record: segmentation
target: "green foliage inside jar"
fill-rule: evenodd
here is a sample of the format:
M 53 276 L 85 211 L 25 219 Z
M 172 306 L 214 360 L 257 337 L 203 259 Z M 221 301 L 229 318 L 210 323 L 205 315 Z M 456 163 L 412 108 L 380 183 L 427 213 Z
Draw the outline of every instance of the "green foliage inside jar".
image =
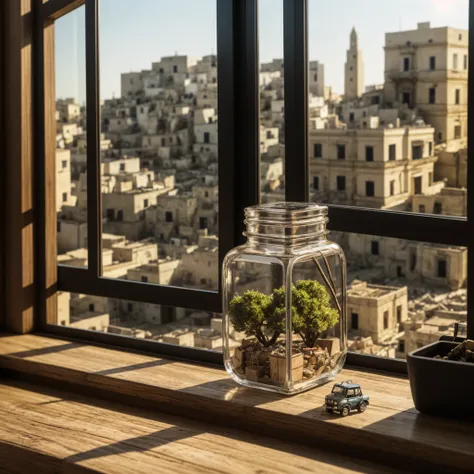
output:
M 241 295 L 235 295 L 229 305 L 230 320 L 237 331 L 243 332 L 249 337 L 255 337 L 264 347 L 268 347 L 276 343 L 280 335 L 285 331 L 286 323 L 286 294 L 284 286 L 273 290 L 272 295 L 266 295 L 258 291 L 248 290 Z M 335 326 L 339 320 L 339 312 L 331 306 L 329 294 L 325 286 L 313 280 L 299 280 L 292 288 L 292 324 L 294 332 L 300 336 L 306 347 L 313 347 L 323 332 Z

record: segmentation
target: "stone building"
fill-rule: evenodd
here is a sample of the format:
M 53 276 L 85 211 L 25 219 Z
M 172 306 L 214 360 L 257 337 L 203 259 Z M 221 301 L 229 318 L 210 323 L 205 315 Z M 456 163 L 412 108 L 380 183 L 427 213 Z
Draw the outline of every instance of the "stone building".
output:
M 436 194 L 417 194 L 412 197 L 412 210 L 415 212 L 437 214 L 442 214 L 452 216 L 467 216 L 467 189 L 463 188 L 450 188 L 446 187 Z
M 76 249 L 87 248 L 87 220 L 86 209 L 75 207 L 64 206 L 58 215 L 57 226 L 57 245 L 58 253 L 62 254 Z
M 262 72 L 276 72 L 278 71 L 283 73 L 284 64 L 284 60 L 279 58 L 277 58 L 268 63 L 261 63 L 260 67 Z
M 279 145 L 279 131 L 278 127 L 265 127 L 261 125 L 260 128 L 260 153 L 267 153 L 269 148 Z
M 145 215 L 145 211 L 157 201 L 160 191 L 152 188 L 140 188 L 119 192 L 104 193 L 102 197 L 103 207 L 103 216 L 106 220 L 103 225 L 104 231 L 112 234 L 125 235 L 127 239 L 134 241 L 140 240 L 146 236 Z
M 359 234 L 332 232 L 331 237 L 342 246 L 346 253 L 353 274 L 357 276 L 362 273 L 359 269 L 372 269 L 377 278 L 400 279 L 408 283 L 425 285 L 430 288 L 442 288 L 459 289 L 466 285 L 467 277 L 467 249 L 463 247 L 458 247 L 397 239 Z
M 58 305 L 57 322 L 58 325 L 67 326 L 79 329 L 99 331 L 106 332 L 110 324 L 110 316 L 104 303 L 107 300 L 103 298 L 83 295 L 77 295 L 71 296 L 71 294 L 66 292 L 58 292 L 57 305 Z
M 106 219 L 103 226 L 105 232 L 118 235 L 125 235 L 128 240 L 136 241 L 146 237 L 145 213 L 147 209 L 157 204 L 158 197 L 169 193 L 174 186 L 174 180 L 165 176 L 162 180 L 160 176 L 156 177 L 153 171 L 140 170 L 140 158 L 125 158 L 108 160 L 101 164 L 102 174 L 101 178 L 103 219 Z
M 364 90 L 364 75 L 362 53 L 358 45 L 358 36 L 355 28 L 353 28 L 350 35 L 350 46 L 346 53 L 345 74 L 344 101 L 347 101 L 357 99 L 361 96 Z
M 197 207 L 194 227 L 200 230 L 206 229 L 210 234 L 214 234 L 218 232 L 218 185 L 214 177 L 208 176 L 209 180 L 206 181 L 206 177 L 204 175 L 199 182 L 192 187 L 192 194 L 197 200 Z
M 108 248 L 113 251 L 113 261 L 116 263 L 132 262 L 137 265 L 145 265 L 152 261 L 156 261 L 158 257 L 158 248 L 153 238 L 149 238 L 139 241 L 132 241 L 126 240 L 125 236 L 108 234 L 103 234 L 103 243 L 102 245 L 104 249 Z
M 459 336 L 463 336 L 463 325 L 465 327 L 467 319 L 467 289 L 461 289 L 450 292 L 439 292 L 423 293 L 421 296 L 411 299 L 409 303 L 409 319 L 404 325 L 404 335 L 399 339 L 398 356 L 404 357 L 410 352 L 428 344 L 438 341 L 441 336 L 453 336 L 455 322 L 460 324 Z
M 433 169 L 436 158 L 433 154 L 433 128 L 425 125 L 415 126 L 383 127 L 376 124 L 375 128 L 366 128 L 348 129 L 342 126 L 330 128 L 311 130 L 309 136 L 310 184 L 315 201 L 381 208 L 407 207 L 409 196 L 429 191 L 434 185 L 433 178 Z
M 143 89 L 143 78 L 147 75 L 148 71 L 142 71 L 138 72 L 121 73 L 121 97 L 124 98 L 131 95 L 135 94 Z
M 82 127 L 81 127 L 76 123 L 66 123 L 56 122 L 56 130 L 57 136 L 56 140 L 63 143 L 67 146 L 71 146 L 77 136 L 83 133 Z
M 434 172 L 435 180 L 442 180 L 446 182 L 447 186 L 461 188 L 467 188 L 467 172 L 468 150 L 467 146 L 459 148 L 458 144 L 450 142 L 440 150 L 437 153 L 438 159 L 435 165 Z
M 171 238 L 178 237 L 186 239 L 190 243 L 194 241 L 195 233 L 195 216 L 198 204 L 197 199 L 189 195 L 170 195 L 166 196 L 162 196 L 158 199 L 157 204 L 146 211 L 146 224 L 148 231 L 152 233 L 158 242 L 169 242 Z
M 406 104 L 410 107 L 418 109 L 426 122 L 435 127 L 435 138 L 438 143 L 467 137 L 468 37 L 468 31 L 449 27 L 432 28 L 429 22 L 419 23 L 416 30 L 385 33 L 385 99 L 392 103 Z
M 177 55 L 171 56 L 162 57 L 159 62 L 152 62 L 152 70 L 160 74 L 173 77 L 178 74 L 183 74 L 188 73 L 190 69 L 198 63 L 198 61 L 196 58 L 192 58 L 186 55 Z
M 315 96 L 324 97 L 325 93 L 324 70 L 324 64 L 318 61 L 309 61 L 309 80 L 308 82 L 309 92 Z
M 408 302 L 408 296 L 407 287 L 397 287 L 382 285 L 375 285 L 360 281 L 354 281 L 347 291 L 347 304 L 348 326 L 351 336 L 371 337 L 374 343 L 378 344 L 393 340 L 403 328 L 403 323 L 407 320 L 408 314 L 407 308 Z
M 218 288 L 219 284 L 219 274 L 218 270 L 219 266 L 218 259 L 218 238 L 214 235 L 207 235 L 207 232 L 201 232 L 198 246 L 193 252 L 182 255 L 182 281 L 184 286 L 188 286 L 193 288 L 214 290 Z
M 68 98 L 66 99 L 60 99 L 56 101 L 56 109 L 58 113 L 58 118 L 60 122 L 66 123 L 71 122 L 77 120 L 81 118 L 81 108 L 74 98 Z
M 176 259 L 167 258 L 165 259 L 151 260 L 147 263 L 128 270 L 127 275 L 127 280 L 139 281 L 143 283 L 149 283 L 163 285 L 175 285 L 180 283 L 180 272 L 179 268 L 181 261 Z
M 441 336 L 447 336 L 452 337 L 454 333 L 454 324 L 460 322 L 467 322 L 464 313 L 448 312 L 436 312 L 433 316 L 422 321 L 412 320 L 405 324 L 405 332 L 403 337 L 399 346 L 399 352 L 405 355 L 423 346 L 439 341 Z
M 75 205 L 76 200 L 75 196 L 72 196 L 71 175 L 71 152 L 67 149 L 56 149 L 56 206 L 58 213 L 62 208 L 64 206 L 71 206 Z

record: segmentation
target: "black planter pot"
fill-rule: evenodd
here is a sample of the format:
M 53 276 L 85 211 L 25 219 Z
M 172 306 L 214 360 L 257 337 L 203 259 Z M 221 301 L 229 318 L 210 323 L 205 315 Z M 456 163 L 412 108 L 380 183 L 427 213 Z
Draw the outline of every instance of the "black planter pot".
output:
M 434 359 L 435 355 L 446 356 L 450 350 L 457 346 L 458 342 L 440 341 L 421 348 L 408 354 L 407 358 L 408 372 L 412 394 L 416 409 L 423 413 L 467 420 L 474 420 L 474 408 L 471 403 L 474 392 L 474 364 L 463 362 Z

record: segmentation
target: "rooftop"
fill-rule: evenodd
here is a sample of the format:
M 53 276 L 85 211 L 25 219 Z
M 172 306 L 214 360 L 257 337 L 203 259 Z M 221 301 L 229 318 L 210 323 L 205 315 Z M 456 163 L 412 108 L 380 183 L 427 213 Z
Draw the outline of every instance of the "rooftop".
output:
M 374 299 L 394 293 L 404 288 L 404 287 L 389 286 L 383 285 L 369 284 L 366 282 L 358 280 L 354 280 L 351 285 L 348 289 L 347 294 L 348 297 L 363 298 L 372 298 Z

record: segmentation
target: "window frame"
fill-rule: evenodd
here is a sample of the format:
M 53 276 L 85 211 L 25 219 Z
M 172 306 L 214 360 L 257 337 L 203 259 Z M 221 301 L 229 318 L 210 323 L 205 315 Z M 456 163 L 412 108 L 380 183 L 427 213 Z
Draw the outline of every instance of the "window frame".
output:
M 323 156 L 323 147 L 322 143 L 314 143 L 313 146 L 313 157 L 316 159 L 321 159 Z
M 227 252 L 243 242 L 243 209 L 260 201 L 259 175 L 259 94 L 257 26 L 257 1 L 219 0 L 217 4 L 218 89 L 219 107 L 226 111 L 219 120 L 218 130 L 219 188 L 219 287 L 217 291 L 201 290 L 113 279 L 102 276 L 100 167 L 99 44 L 99 0 L 34 0 L 35 13 L 34 32 L 36 57 L 35 66 L 38 80 L 35 84 L 35 100 L 38 113 L 36 122 L 37 138 L 36 143 L 38 178 L 41 185 L 37 187 L 37 202 L 45 202 L 38 213 L 42 231 L 38 237 L 38 274 L 40 282 L 39 313 L 38 327 L 43 331 L 128 347 L 147 347 L 155 352 L 207 362 L 215 362 L 222 357 L 216 353 L 199 349 L 176 347 L 158 343 L 139 345 L 131 338 L 55 326 L 58 290 L 170 306 L 193 308 L 211 312 L 220 312 L 222 303 L 221 273 L 222 261 Z M 52 229 L 50 223 L 53 216 L 52 198 L 55 187 L 55 140 L 53 132 L 55 103 L 54 44 L 54 22 L 64 15 L 85 5 L 87 130 L 88 246 L 88 268 L 76 268 L 56 264 L 56 218 Z M 239 127 L 240 123 L 247 123 L 248 127 Z
M 368 162 L 374 162 L 375 160 L 375 153 L 374 146 L 372 145 L 366 145 L 365 148 L 365 161 Z
M 197 290 L 110 279 L 101 276 L 101 244 L 100 225 L 101 211 L 99 151 L 100 142 L 99 113 L 98 0 L 35 0 L 35 71 L 38 79 L 35 83 L 35 115 L 37 167 L 37 201 L 46 204 L 38 209 L 39 234 L 36 242 L 39 320 L 38 328 L 49 333 L 199 361 L 222 364 L 222 355 L 216 352 L 170 345 L 144 340 L 52 325 L 57 310 L 56 291 L 67 291 L 170 306 L 188 307 L 213 312 L 221 312 L 221 288 L 217 291 Z M 217 0 L 217 19 L 219 106 L 227 112 L 219 117 L 219 160 L 226 159 L 226 166 L 219 166 L 219 263 L 230 249 L 242 242 L 243 208 L 259 202 L 259 104 L 257 0 Z M 88 244 L 89 266 L 86 270 L 56 264 L 56 224 L 54 175 L 55 143 L 51 140 L 55 122 L 51 115 L 55 107 L 54 78 L 54 21 L 82 5 L 86 7 L 86 81 L 88 113 L 87 145 L 88 196 L 97 198 L 88 209 Z M 308 29 L 307 0 L 283 0 L 285 99 L 285 139 L 286 155 L 293 157 L 291 166 L 285 166 L 285 197 L 287 201 L 309 202 L 308 103 Z M 332 230 L 449 245 L 466 246 L 474 236 L 474 220 L 459 217 L 439 216 L 330 204 L 328 229 Z M 406 361 L 362 354 L 348 353 L 348 364 L 406 374 Z M 474 8 L 470 8 L 469 43 L 474 44 Z M 468 106 L 474 106 L 474 78 L 469 78 Z M 474 311 L 468 314 L 468 337 L 474 338 Z M 468 217 L 474 215 L 474 193 L 468 193 Z M 474 268 L 474 252 L 468 252 L 468 272 Z M 474 137 L 474 119 L 468 122 L 468 137 Z M 474 167 L 468 167 L 468 182 L 474 183 Z M 474 307 L 474 291 L 468 291 L 468 305 Z M 469 48 L 469 70 L 474 56 L 474 48 Z
M 313 190 L 315 191 L 319 191 L 319 175 L 315 175 L 314 177 L 313 175 Z M 317 186 L 314 185 L 317 184 Z

